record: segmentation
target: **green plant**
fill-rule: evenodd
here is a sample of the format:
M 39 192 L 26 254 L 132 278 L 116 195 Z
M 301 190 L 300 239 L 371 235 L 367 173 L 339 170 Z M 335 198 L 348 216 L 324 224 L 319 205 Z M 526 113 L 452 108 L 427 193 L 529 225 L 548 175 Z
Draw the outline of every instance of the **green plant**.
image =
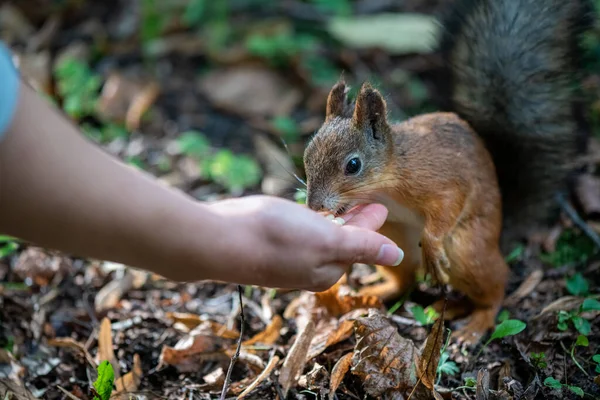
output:
M 505 259 L 506 263 L 511 263 L 517 260 L 521 259 L 522 256 L 525 250 L 525 246 L 523 245 L 518 245 L 511 251 Z
M 303 189 L 297 189 L 296 193 L 294 195 L 294 200 L 299 204 L 306 204 L 307 193 L 306 189 L 305 189 L 301 188 Z
M 102 83 L 100 76 L 94 74 L 87 64 L 77 59 L 68 57 L 64 59 L 56 65 L 54 72 L 57 79 L 57 93 L 63 98 L 63 109 L 67 114 L 76 119 L 95 114 L 96 106 L 99 97 L 99 93 Z
M 439 362 L 437 368 L 436 372 L 437 376 L 437 385 L 441 379 L 442 375 L 448 375 L 453 376 L 457 374 L 460 370 L 455 362 L 449 360 L 450 354 L 446 351 L 450 341 L 450 335 L 451 331 L 447 328 L 448 334 L 447 339 L 444 345 L 440 351 L 441 353 Z
M 583 335 L 579 335 L 576 340 L 573 344 L 571 348 L 570 355 L 572 360 L 577 367 L 587 376 L 588 376 L 588 374 L 585 370 L 579 363 L 576 359 L 574 354 L 576 346 L 587 347 L 589 346 L 589 341 L 587 337 Z
M 582 274 L 578 272 L 566 280 L 566 287 L 569 293 L 575 296 L 579 296 L 586 295 L 589 290 L 589 285 L 588 281 L 584 278 Z
M 497 325 L 494 331 L 491 336 L 487 341 L 482 347 L 475 358 L 477 358 L 484 348 L 486 348 L 493 340 L 515 335 L 521 332 L 526 328 L 526 324 L 522 321 L 514 319 L 508 319 Z
M 569 311 L 561 310 L 558 313 L 558 319 L 557 328 L 562 331 L 566 331 L 569 327 L 570 322 L 576 330 L 581 334 L 585 336 L 589 335 L 591 331 L 591 326 L 589 321 L 582 317 L 582 313 L 590 311 L 600 311 L 600 303 L 598 300 L 591 298 L 586 298 L 576 310 Z
M 281 135 L 285 142 L 295 142 L 298 138 L 300 134 L 297 122 L 291 118 L 283 116 L 275 116 L 271 122 L 275 128 Z
M 540 369 L 544 369 L 547 367 L 546 356 L 544 352 L 539 353 L 535 353 L 531 352 L 530 357 L 531 361 L 534 366 Z
M 465 377 L 464 379 L 464 383 L 463 385 L 456 388 L 453 390 L 460 390 L 464 389 L 471 390 L 476 390 L 477 384 L 477 382 L 475 378 L 471 377 Z
M 196 160 L 204 177 L 222 185 L 232 193 L 240 193 L 245 189 L 254 186 L 259 183 L 262 176 L 262 170 L 256 161 L 247 155 L 236 155 L 227 149 L 223 149 L 216 151 L 210 146 L 210 142 L 202 133 L 195 131 L 189 131 L 182 134 L 177 141 L 179 148 L 183 153 Z
M 81 124 L 81 128 L 84 134 L 92 140 L 96 142 L 104 144 L 120 138 L 125 140 L 128 136 L 128 133 L 126 129 L 120 125 L 113 123 L 106 123 L 100 126 L 93 126 L 89 123 Z
M 592 358 L 592 360 L 596 363 L 595 370 L 596 373 L 600 374 L 600 354 L 595 354 Z
M 438 313 L 431 307 L 424 308 L 418 305 L 414 305 L 410 310 L 414 317 L 420 324 L 425 326 L 434 323 L 437 318 L 439 317 L 439 313 Z
M 498 324 L 499 323 L 501 323 L 510 318 L 510 312 L 507 310 L 502 310 L 497 317 Z
M 104 361 L 99 364 L 97 368 L 98 376 L 96 380 L 93 385 L 94 392 L 93 395 L 93 400 L 109 400 L 113 389 L 114 379 L 114 371 L 112 365 L 108 361 Z
M 19 246 L 18 240 L 13 237 L 5 235 L 0 235 L 0 258 L 8 257 L 13 254 L 18 250 Z
M 540 259 L 545 262 L 557 267 L 565 265 L 569 265 L 578 263 L 582 263 L 588 260 L 595 250 L 595 244 L 585 235 L 575 233 L 575 231 L 571 229 L 572 230 L 565 230 L 556 242 L 556 248 L 554 252 L 540 254 Z
M 557 390 L 562 390 L 563 387 L 565 387 L 572 392 L 577 395 L 581 397 L 585 396 L 583 391 L 580 387 L 563 384 L 558 380 L 552 377 L 547 377 L 544 381 L 544 385 L 550 388 Z

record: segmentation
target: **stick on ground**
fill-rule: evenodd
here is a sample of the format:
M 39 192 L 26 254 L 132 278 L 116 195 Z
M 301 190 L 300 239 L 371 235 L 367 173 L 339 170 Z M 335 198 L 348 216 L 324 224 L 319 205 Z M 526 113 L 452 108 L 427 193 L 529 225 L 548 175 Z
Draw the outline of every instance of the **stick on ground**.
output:
M 220 400 L 224 400 L 230 383 L 231 375 L 234 365 L 239 357 L 242 339 L 244 331 L 245 320 L 243 308 L 242 293 L 242 289 L 241 285 L 237 285 L 238 290 L 240 309 L 240 332 L 238 340 L 237 345 L 236 351 L 232 357 L 230 363 L 225 379 L 221 393 Z

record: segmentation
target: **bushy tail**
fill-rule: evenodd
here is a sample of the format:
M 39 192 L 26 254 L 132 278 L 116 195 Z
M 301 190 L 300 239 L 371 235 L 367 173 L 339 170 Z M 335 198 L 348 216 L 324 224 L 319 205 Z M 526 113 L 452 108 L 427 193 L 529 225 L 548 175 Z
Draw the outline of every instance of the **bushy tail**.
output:
M 452 11 L 441 20 L 444 28 L 440 44 L 446 67 L 445 75 L 450 109 L 469 122 L 485 142 L 494 160 L 503 200 L 505 244 L 524 237 L 541 224 L 545 224 L 555 210 L 555 194 L 566 189 L 571 170 L 567 167 L 585 142 L 585 130 L 577 115 L 577 80 L 580 74 L 581 54 L 579 43 L 581 33 L 589 26 L 591 5 L 582 0 L 455 0 L 452 5 Z

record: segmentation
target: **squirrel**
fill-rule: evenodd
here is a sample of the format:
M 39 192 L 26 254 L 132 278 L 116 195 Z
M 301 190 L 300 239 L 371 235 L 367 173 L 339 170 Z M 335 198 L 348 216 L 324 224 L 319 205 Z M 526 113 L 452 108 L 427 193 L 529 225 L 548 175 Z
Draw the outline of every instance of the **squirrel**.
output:
M 354 101 L 348 102 L 348 87 L 342 77 L 331 89 L 327 98 L 324 122 L 307 144 L 303 157 L 307 188 L 307 206 L 312 210 L 330 212 L 336 217 L 360 204 L 378 202 L 388 206 L 388 218 L 379 232 L 396 242 L 404 251 L 404 261 L 397 267 L 377 267 L 384 282 L 364 287 L 359 292 L 388 301 L 406 292 L 415 282 L 417 274 L 429 273 L 434 283 L 449 285 L 466 296 L 471 309 L 462 301 L 447 304 L 445 315 L 448 320 L 468 315 L 467 323 L 452 334 L 460 343 L 475 344 L 495 325 L 495 318 L 502 305 L 510 271 L 503 255 L 510 245 L 549 225 L 558 210 L 554 196 L 567 190 L 573 171 L 567 166 L 585 143 L 585 129 L 577 114 L 576 82 L 581 55 L 578 40 L 588 21 L 589 5 L 582 0 L 456 0 L 441 22 L 442 36 L 439 41 L 447 87 L 447 109 L 413 117 L 398 123 L 388 121 L 386 100 L 369 82 L 363 83 Z M 444 305 L 441 299 L 433 305 L 438 311 Z

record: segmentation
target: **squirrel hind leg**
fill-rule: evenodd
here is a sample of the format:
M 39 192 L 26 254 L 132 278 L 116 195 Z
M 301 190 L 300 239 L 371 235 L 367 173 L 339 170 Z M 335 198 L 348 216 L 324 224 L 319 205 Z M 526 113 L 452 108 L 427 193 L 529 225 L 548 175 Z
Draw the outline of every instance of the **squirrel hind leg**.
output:
M 460 342 L 470 345 L 477 344 L 483 335 L 495 326 L 495 318 L 503 303 L 509 273 L 509 269 L 500 251 L 497 238 L 481 236 L 481 227 L 477 229 L 463 229 L 453 235 L 455 245 L 447 250 L 451 259 L 451 276 L 450 283 L 453 288 L 467 296 L 474 308 L 465 325 L 454 332 L 452 336 Z

